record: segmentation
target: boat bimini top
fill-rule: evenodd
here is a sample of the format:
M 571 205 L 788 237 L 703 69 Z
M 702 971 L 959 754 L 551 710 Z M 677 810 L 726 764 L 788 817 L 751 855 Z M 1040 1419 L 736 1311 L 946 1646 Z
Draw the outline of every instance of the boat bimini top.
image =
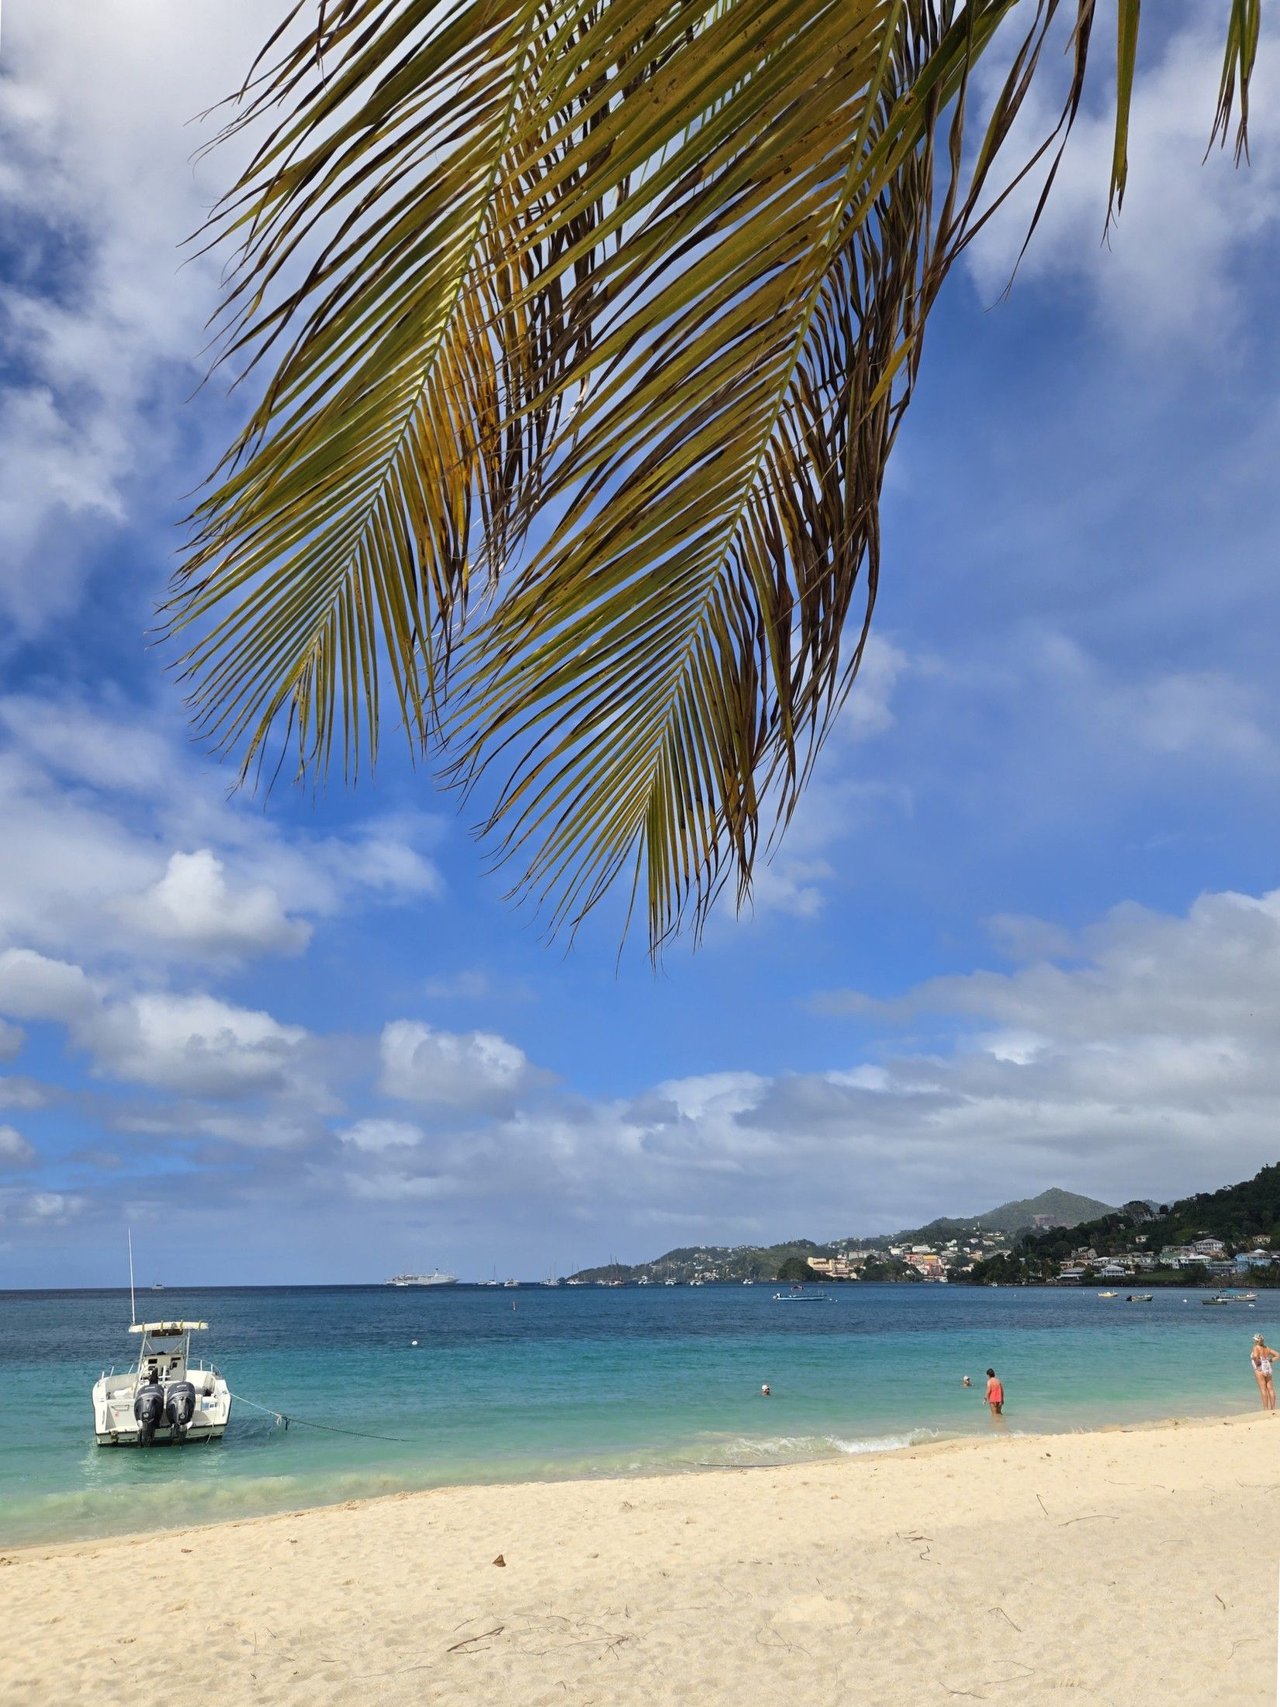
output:
M 145 1334 L 152 1337 L 171 1337 L 195 1331 L 206 1331 L 209 1325 L 203 1321 L 163 1321 L 148 1323 L 133 1323 L 128 1330 L 131 1334 Z

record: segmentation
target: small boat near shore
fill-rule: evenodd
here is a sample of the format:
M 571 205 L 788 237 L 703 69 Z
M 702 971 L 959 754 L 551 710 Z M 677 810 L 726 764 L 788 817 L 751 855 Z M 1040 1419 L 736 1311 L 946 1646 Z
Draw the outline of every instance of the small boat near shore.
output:
M 1133 1294 L 1131 1295 L 1126 1295 L 1125 1301 L 1129 1303 L 1149 1303 L 1153 1302 L 1153 1294 Z
M 230 1419 L 232 1399 L 227 1383 L 215 1367 L 191 1359 L 191 1335 L 208 1329 L 204 1321 L 175 1320 L 131 1324 L 128 1332 L 141 1336 L 137 1366 L 121 1372 L 104 1371 L 92 1389 L 96 1441 L 99 1446 L 141 1446 L 206 1443 L 221 1438 Z
M 830 1295 L 824 1292 L 811 1292 L 798 1287 L 786 1292 L 774 1292 L 772 1301 L 791 1302 L 832 1302 Z
M 1242 1294 L 1229 1292 L 1217 1294 L 1201 1300 L 1204 1307 L 1246 1304 L 1256 1303 L 1257 1293 L 1250 1293 Z

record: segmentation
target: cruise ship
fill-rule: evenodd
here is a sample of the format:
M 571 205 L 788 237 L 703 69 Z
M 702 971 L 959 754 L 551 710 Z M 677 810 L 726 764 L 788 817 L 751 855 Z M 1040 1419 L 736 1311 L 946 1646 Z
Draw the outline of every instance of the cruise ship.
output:
M 437 1269 L 426 1275 L 410 1274 L 406 1273 L 397 1275 L 388 1280 L 385 1284 L 400 1287 L 450 1286 L 458 1284 L 456 1275 L 443 1272 Z

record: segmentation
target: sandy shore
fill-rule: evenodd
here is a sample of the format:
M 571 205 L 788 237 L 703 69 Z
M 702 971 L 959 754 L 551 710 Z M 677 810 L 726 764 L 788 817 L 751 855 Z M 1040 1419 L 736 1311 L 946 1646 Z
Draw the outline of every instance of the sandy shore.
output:
M 0 1558 L 0 1701 L 7 1707 L 123 1703 L 388 1704 L 726 1704 L 838 1702 L 847 1707 L 983 1700 L 1051 1707 L 1163 1707 L 1276 1701 L 1277 1564 L 1275 1494 L 1280 1466 L 1280 1419 L 1259 1417 L 1064 1436 L 1005 1436 L 819 1465 L 632 1480 L 440 1490 L 149 1537 L 6 1551 Z

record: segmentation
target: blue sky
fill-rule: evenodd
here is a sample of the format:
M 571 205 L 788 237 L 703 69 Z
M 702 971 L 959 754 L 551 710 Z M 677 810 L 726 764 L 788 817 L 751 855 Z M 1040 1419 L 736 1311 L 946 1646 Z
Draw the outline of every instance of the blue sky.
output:
M 1014 207 L 958 268 L 929 332 L 922 384 L 887 483 L 883 588 L 865 671 L 749 916 L 722 907 L 699 950 L 677 942 L 655 974 L 638 939 L 616 960 L 620 912 L 607 906 L 568 952 L 509 906 L 456 805 L 388 744 L 377 775 L 356 789 L 249 797 L 187 736 L 178 690 L 148 632 L 177 547 L 183 501 L 228 436 L 233 409 L 216 385 L 197 390 L 216 273 L 177 252 L 232 164 L 190 157 L 208 131 L 185 121 L 231 88 L 276 20 L 277 0 L 119 0 L 111 9 L 51 0 L 9 9 L 0 71 L 0 1286 L 116 1283 L 129 1224 L 144 1272 L 176 1282 L 374 1280 L 405 1266 L 535 1275 L 684 1245 L 872 1232 L 1061 1185 L 1115 1200 L 1211 1187 L 1275 1160 L 1280 1109 L 1276 618 L 1280 108 L 1271 46 L 1258 72 L 1252 168 L 1203 156 L 1219 50 L 1202 8 L 1180 7 L 1150 40 L 1136 95 L 1131 183 L 1120 229 L 1101 245 L 1110 139 L 1102 116 L 1081 121 L 1052 204 L 1008 300 L 1000 300 L 1026 217 Z

